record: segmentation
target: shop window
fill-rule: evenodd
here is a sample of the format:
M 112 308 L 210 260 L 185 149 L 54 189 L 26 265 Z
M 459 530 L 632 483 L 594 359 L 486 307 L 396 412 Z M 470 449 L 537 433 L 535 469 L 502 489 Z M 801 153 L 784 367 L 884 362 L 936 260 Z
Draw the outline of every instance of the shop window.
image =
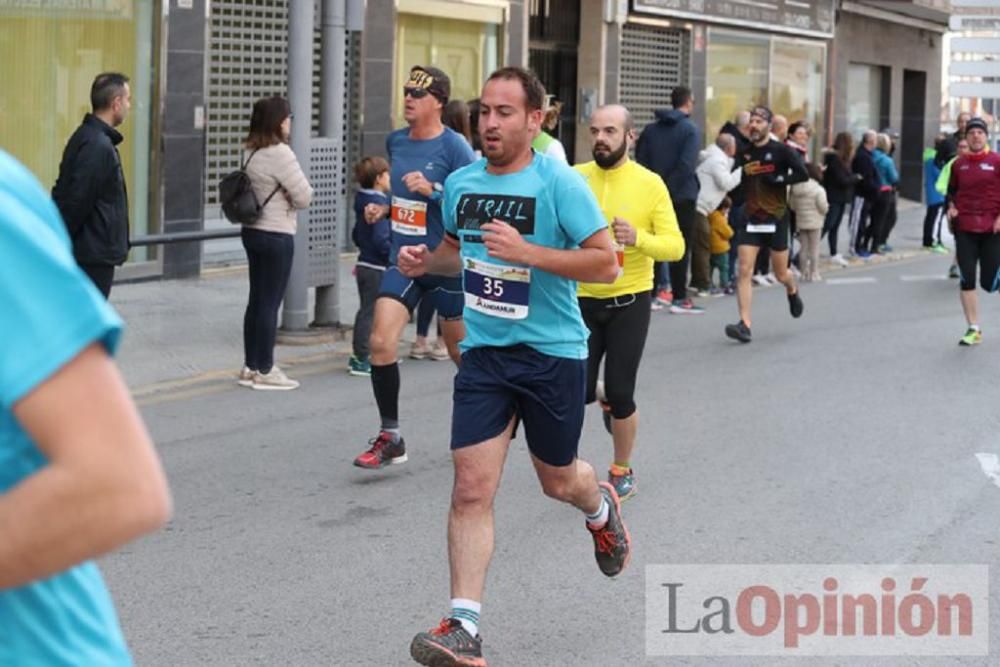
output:
M 889 67 L 850 63 L 848 72 L 847 93 L 847 128 L 859 142 L 864 131 L 871 129 L 879 130 L 888 126 L 890 79 Z
M 0 122 L 0 146 L 24 163 L 47 189 L 54 186 L 64 145 L 90 108 L 89 93 L 94 76 L 104 71 L 120 71 L 131 78 L 131 114 L 119 129 L 126 139 L 119 147 L 129 195 L 131 235 L 150 233 L 149 199 L 151 99 L 153 68 L 153 0 L 108 0 L 85 9 L 75 7 L 80 3 L 0 3 Z M 145 247 L 133 250 L 130 261 L 149 260 Z
M 758 104 L 769 104 L 768 95 L 769 42 L 767 38 L 713 30 L 710 35 L 707 57 L 706 116 L 706 142 L 716 136 L 720 128 L 735 117 L 736 113 Z
M 409 70 L 413 65 L 433 65 L 443 70 L 451 79 L 451 99 L 467 100 L 479 97 L 486 77 L 497 68 L 500 60 L 500 26 L 495 23 L 470 20 L 460 20 L 431 16 L 400 13 L 397 18 L 396 69 L 394 92 L 394 116 L 398 128 L 403 125 L 401 87 L 407 79 Z
M 825 81 L 824 74 L 825 48 L 818 44 L 776 39 L 772 43 L 770 66 L 770 95 L 771 107 L 774 113 L 784 115 L 790 122 L 805 121 L 812 129 L 812 143 L 810 155 L 815 156 L 820 148 Z

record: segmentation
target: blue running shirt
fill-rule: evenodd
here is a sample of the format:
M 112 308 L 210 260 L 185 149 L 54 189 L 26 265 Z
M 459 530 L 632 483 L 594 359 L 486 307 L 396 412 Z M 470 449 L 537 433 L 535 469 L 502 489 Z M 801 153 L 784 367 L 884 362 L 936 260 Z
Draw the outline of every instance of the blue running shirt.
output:
M 426 244 L 432 251 L 441 242 L 443 235 L 440 198 L 430 198 L 408 190 L 403 181 L 403 176 L 414 171 L 420 171 L 429 182 L 443 184 L 452 172 L 473 162 L 475 158 L 473 151 L 463 137 L 449 128 L 445 128 L 442 134 L 430 140 L 414 140 L 409 137 L 409 128 L 393 131 L 387 138 L 386 147 L 391 167 L 390 179 L 392 196 L 392 206 L 390 215 L 392 222 L 392 245 L 390 261 L 395 264 L 399 248 L 405 245 Z
M 70 242 L 57 209 L 35 178 L 9 155 L 0 150 L 0 496 L 46 465 L 46 459 L 16 421 L 11 408 L 94 342 L 101 342 L 110 353 L 117 345 L 122 322 L 73 261 Z M 16 589 L 0 591 L 0 665 L 61 666 L 118 666 L 132 665 L 108 591 L 94 563 L 88 562 L 43 580 Z
M 574 249 L 594 234 L 607 227 L 607 223 L 590 188 L 580 174 L 563 162 L 535 153 L 531 165 L 514 174 L 494 175 L 488 173 L 486 160 L 482 159 L 452 175 L 445 184 L 444 223 L 446 232 L 460 240 L 465 298 L 464 318 L 467 335 L 460 345 L 463 350 L 478 347 L 525 344 L 546 355 L 574 359 L 585 359 L 588 354 L 587 341 L 589 334 L 580 314 L 575 281 L 540 270 L 511 264 L 489 256 L 481 238 L 480 225 L 496 218 L 512 224 L 530 243 L 558 249 Z

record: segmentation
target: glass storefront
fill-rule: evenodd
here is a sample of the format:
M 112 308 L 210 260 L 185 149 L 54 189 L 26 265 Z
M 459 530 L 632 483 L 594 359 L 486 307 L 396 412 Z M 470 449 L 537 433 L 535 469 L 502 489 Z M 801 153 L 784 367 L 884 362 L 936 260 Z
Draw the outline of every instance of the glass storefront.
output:
M 501 58 L 501 28 L 505 12 L 499 8 L 485 6 L 453 5 L 465 12 L 473 11 L 460 19 L 414 13 L 401 13 L 397 15 L 395 67 L 395 84 L 393 90 L 394 117 L 397 126 L 403 126 L 401 88 L 408 77 L 409 69 L 415 65 L 433 65 L 445 71 L 451 80 L 451 99 L 468 100 L 479 96 L 486 77 L 497 68 Z M 400 4 L 400 9 L 423 9 L 427 2 Z M 432 10 L 442 11 L 441 6 L 447 7 L 449 3 L 434 3 Z
M 150 144 L 154 0 L 53 0 L 42 3 L 32 0 L 0 0 L 0 121 L 0 146 L 26 165 L 47 189 L 54 184 L 65 143 L 90 109 L 89 90 L 95 76 L 104 71 L 121 71 L 131 78 L 132 103 L 130 116 L 119 129 L 126 139 L 119 147 L 129 194 L 131 235 L 149 234 Z M 130 261 L 143 261 L 149 259 L 144 249 L 133 250 Z
M 738 112 L 759 104 L 766 104 L 768 100 L 768 88 L 769 46 L 767 38 L 712 30 L 707 53 L 706 114 L 706 137 L 715 137 L 725 122 L 732 120 Z
M 757 104 L 766 104 L 776 114 L 784 115 L 790 122 L 804 120 L 814 129 L 812 155 L 818 149 L 823 121 L 826 52 L 824 44 L 809 41 L 712 29 L 709 36 L 707 51 L 706 120 L 706 137 L 714 137 L 724 123 L 733 119 L 736 113 Z
M 859 142 L 863 132 L 871 128 L 881 128 L 888 124 L 885 120 L 888 110 L 883 108 L 882 100 L 884 87 L 888 86 L 888 77 L 884 67 L 862 64 L 850 63 L 848 68 L 847 89 L 847 115 L 848 129 Z

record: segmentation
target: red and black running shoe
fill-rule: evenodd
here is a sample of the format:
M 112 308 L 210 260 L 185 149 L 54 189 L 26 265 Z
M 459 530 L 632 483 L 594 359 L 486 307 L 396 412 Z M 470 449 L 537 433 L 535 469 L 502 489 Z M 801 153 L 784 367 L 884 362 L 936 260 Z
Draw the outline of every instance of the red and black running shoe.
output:
M 488 667 L 482 655 L 482 641 L 480 636 L 472 637 L 457 619 L 447 618 L 442 620 L 439 626 L 427 632 L 418 633 L 411 642 L 410 655 L 417 663 L 430 667 Z
M 371 447 L 354 460 L 354 466 L 370 469 L 378 469 L 390 465 L 404 463 L 407 459 L 404 440 L 400 438 L 395 442 L 390 434 L 384 431 L 379 433 L 377 437 L 369 441 Z

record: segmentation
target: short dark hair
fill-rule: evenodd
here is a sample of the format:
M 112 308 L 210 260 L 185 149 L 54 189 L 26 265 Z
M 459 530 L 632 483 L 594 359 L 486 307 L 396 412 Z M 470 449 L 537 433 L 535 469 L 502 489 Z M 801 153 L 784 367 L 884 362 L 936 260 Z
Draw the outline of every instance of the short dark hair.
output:
M 519 81 L 525 94 L 527 111 L 543 110 L 545 102 L 546 92 L 544 87 L 532 70 L 526 68 L 514 66 L 506 66 L 495 71 L 488 77 L 487 82 L 495 80 L 515 80 Z
M 376 155 L 364 158 L 354 166 L 354 177 L 360 186 L 368 190 L 375 187 L 375 181 L 383 174 L 389 170 L 389 163 L 385 161 L 385 158 Z
M 129 78 L 124 74 L 115 72 L 104 72 L 96 76 L 91 87 L 90 98 L 93 111 L 99 111 L 110 108 L 114 99 L 125 94 L 125 85 L 129 82 Z
M 290 106 L 287 100 L 279 95 L 260 99 L 254 104 L 251 117 L 249 133 L 246 142 L 247 148 L 255 150 L 285 142 L 281 132 L 281 124 L 291 115 Z
M 685 86 L 676 86 L 671 93 L 671 104 L 672 108 L 676 109 L 685 105 L 692 99 L 692 92 L 690 88 Z
M 809 125 L 804 121 L 794 121 L 788 129 L 788 136 L 794 135 L 797 130 L 801 128 L 805 128 L 811 135 L 811 131 Z

